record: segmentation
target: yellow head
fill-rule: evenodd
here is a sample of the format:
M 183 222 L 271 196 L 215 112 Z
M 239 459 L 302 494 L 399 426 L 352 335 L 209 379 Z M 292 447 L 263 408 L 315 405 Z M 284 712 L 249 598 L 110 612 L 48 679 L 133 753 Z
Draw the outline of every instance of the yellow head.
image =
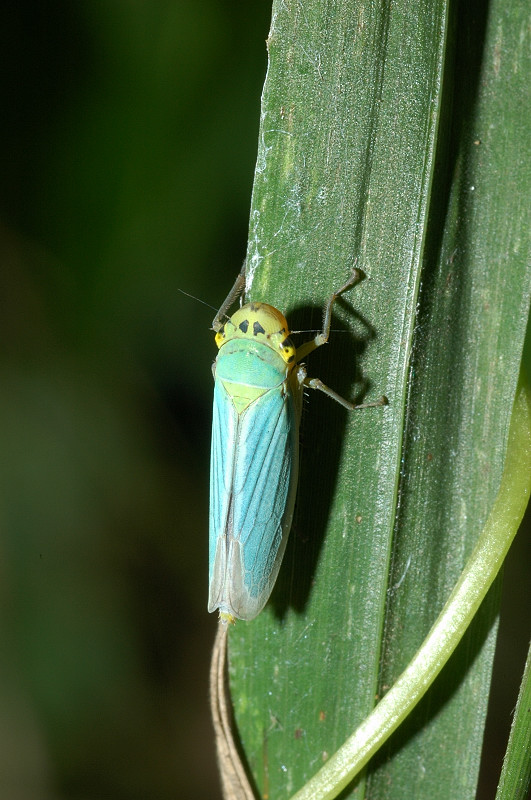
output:
M 216 334 L 215 339 L 218 348 L 228 341 L 237 338 L 263 342 L 281 355 L 286 364 L 295 364 L 296 350 L 289 337 L 290 333 L 286 319 L 280 311 L 272 306 L 264 303 L 250 303 L 243 306 L 237 311 L 232 316 Z

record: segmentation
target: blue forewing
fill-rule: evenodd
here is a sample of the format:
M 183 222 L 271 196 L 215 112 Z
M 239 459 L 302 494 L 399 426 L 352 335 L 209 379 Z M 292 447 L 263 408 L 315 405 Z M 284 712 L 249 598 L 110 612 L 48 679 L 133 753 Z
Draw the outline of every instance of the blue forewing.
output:
M 240 342 L 234 348 L 227 347 L 224 360 L 218 360 L 215 379 L 211 454 L 210 515 L 209 612 L 219 608 L 222 613 L 246 620 L 254 618 L 267 602 L 277 576 L 291 525 L 298 473 L 298 415 L 297 404 L 284 365 L 278 368 L 278 361 L 271 362 L 275 354 L 264 346 L 255 346 L 251 355 L 247 343 Z M 261 386 L 265 391 L 239 413 L 226 386 L 234 393 L 234 386 L 243 380 L 241 372 L 242 361 L 255 366 L 255 372 L 246 376 L 247 385 Z

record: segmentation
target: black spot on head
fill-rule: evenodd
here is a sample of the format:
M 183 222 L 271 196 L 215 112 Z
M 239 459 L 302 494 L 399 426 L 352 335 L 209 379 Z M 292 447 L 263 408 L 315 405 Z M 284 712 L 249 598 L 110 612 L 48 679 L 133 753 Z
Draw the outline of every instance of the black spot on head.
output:
M 259 334 L 265 334 L 265 330 L 259 322 L 255 321 L 253 324 L 253 332 L 255 336 Z
M 281 348 L 283 348 L 283 349 L 290 346 L 291 344 L 289 338 L 285 338 L 281 344 Z
M 248 329 L 249 323 L 250 322 L 246 319 L 240 323 L 239 328 L 242 332 L 242 333 L 246 334 Z
M 288 363 L 292 363 L 294 361 L 295 357 L 295 356 L 293 353 L 288 359 Z

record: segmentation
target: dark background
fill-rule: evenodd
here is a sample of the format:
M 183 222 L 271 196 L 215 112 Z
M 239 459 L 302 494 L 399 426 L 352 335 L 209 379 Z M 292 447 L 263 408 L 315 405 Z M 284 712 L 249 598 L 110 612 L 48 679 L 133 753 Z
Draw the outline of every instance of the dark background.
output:
M 271 3 L 67 0 L 38 3 L 14 0 L 0 4 L 1 90 L 2 94 L 0 206 L 0 797 L 11 800 L 43 798 L 218 798 L 208 703 L 208 664 L 217 619 L 206 612 L 208 469 L 214 341 L 210 326 L 214 311 L 179 293 L 180 287 L 218 308 L 244 258 Z
M 237 3 L 220 0 L 29 2 L 0 3 L 1 90 L 2 94 L 0 216 L 0 796 L 14 800 L 218 798 L 208 700 L 208 663 L 216 622 L 206 611 L 208 465 L 212 361 L 216 354 L 210 326 L 214 311 L 179 293 L 182 288 L 217 308 L 227 293 L 244 256 L 271 3 Z M 504 737 L 516 691 L 507 678 L 509 666 L 521 675 L 527 635 L 513 609 L 530 607 L 526 571 L 511 583 L 507 616 L 515 628 L 502 648 L 507 660 L 496 673 L 507 697 L 492 711 L 489 729 Z M 521 554 L 513 560 L 518 571 L 527 563 Z

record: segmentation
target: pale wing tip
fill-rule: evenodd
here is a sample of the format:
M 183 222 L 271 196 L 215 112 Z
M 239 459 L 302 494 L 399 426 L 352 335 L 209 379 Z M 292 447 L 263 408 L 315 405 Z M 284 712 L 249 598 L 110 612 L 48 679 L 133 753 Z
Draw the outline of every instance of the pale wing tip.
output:
M 245 580 L 245 573 L 242 561 L 242 545 L 240 540 L 230 538 L 230 545 L 227 553 L 227 537 L 219 537 L 217 544 L 209 587 L 209 594 L 208 611 L 212 613 L 219 609 L 220 619 L 224 624 L 231 623 L 236 619 L 251 621 L 262 611 L 269 598 L 275 582 L 285 545 L 285 540 L 280 548 L 272 570 L 267 579 L 263 581 L 259 591 L 255 594 L 251 594 Z

